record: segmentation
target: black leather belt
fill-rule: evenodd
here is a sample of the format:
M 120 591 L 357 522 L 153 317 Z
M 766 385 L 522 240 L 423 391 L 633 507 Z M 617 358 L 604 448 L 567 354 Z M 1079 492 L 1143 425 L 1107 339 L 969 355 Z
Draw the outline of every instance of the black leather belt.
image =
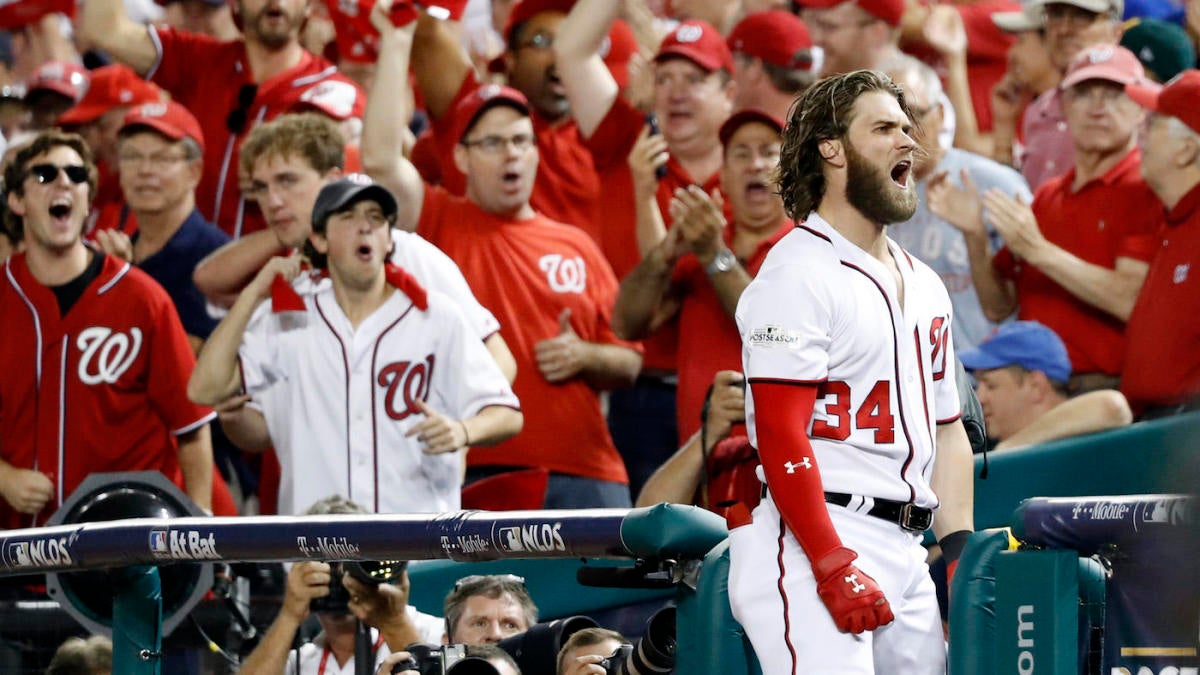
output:
M 933 514 L 932 510 L 909 503 L 877 498 L 873 498 L 874 504 L 867 514 L 898 525 L 903 529 L 916 532 L 923 532 L 931 527 L 933 520 Z M 826 503 L 847 507 L 855 497 L 848 494 L 824 492 Z

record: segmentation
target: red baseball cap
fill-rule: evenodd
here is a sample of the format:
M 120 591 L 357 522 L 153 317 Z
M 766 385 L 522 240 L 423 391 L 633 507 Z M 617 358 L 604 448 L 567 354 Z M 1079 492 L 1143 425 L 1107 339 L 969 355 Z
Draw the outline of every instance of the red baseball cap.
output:
M 739 111 L 730 116 L 722 125 L 719 130 L 719 136 L 722 146 L 727 146 L 730 140 L 737 130 L 746 124 L 753 122 L 760 123 L 770 127 L 779 133 L 783 132 L 784 124 L 782 120 L 760 109 L 747 108 Z
M 196 142 L 203 153 L 205 145 L 203 134 L 198 121 L 186 107 L 174 101 L 157 101 L 142 104 L 130 109 L 126 114 L 119 133 L 134 127 L 147 127 L 174 141 L 189 138 Z
M 22 1 L 6 3 L 0 8 L 0 30 L 16 30 L 39 21 L 48 14 L 59 13 L 74 19 L 76 8 L 76 0 L 22 0 Z
M 1143 107 L 1160 114 L 1177 118 L 1196 133 L 1200 133 L 1200 76 L 1200 70 L 1190 69 L 1182 72 L 1171 80 L 1164 86 L 1149 82 L 1126 85 L 1126 95 Z
M 529 115 L 529 103 L 525 96 L 517 90 L 507 86 L 495 84 L 486 84 L 477 88 L 461 100 L 453 110 L 454 134 L 453 138 L 460 142 L 487 110 L 500 105 L 508 106 L 527 116 Z
M 812 41 L 807 27 L 800 18 L 789 12 L 781 10 L 767 10 L 748 15 L 733 28 L 727 40 L 727 45 L 731 52 L 739 52 L 777 66 L 793 69 L 809 70 L 813 67 Z
M 76 63 L 60 61 L 49 61 L 37 68 L 27 83 L 26 92 L 26 97 L 38 90 L 47 90 L 66 96 L 78 101 L 83 97 L 88 88 L 90 79 L 89 71 L 80 64 Z
M 718 30 L 710 24 L 701 20 L 688 20 L 681 23 L 669 34 L 665 37 L 655 58 L 655 62 L 674 57 L 683 57 L 693 62 L 705 70 L 711 72 L 722 68 L 728 72 L 733 72 L 733 58 L 728 46 Z
M 1123 85 L 1140 83 L 1146 80 L 1144 67 L 1133 53 L 1124 47 L 1107 45 L 1094 45 L 1079 52 L 1072 60 L 1060 85 L 1063 90 L 1087 80 L 1096 79 L 1108 81 Z
M 803 7 L 818 9 L 831 8 L 848 1 L 855 1 L 860 8 L 894 27 L 899 26 L 902 17 L 906 7 L 906 0 L 800 0 L 799 4 Z
M 601 44 L 599 53 L 619 87 L 623 89 L 628 86 L 629 80 L 628 66 L 632 56 L 638 52 L 639 47 L 636 37 L 628 24 L 623 20 L 618 18 L 614 22 L 608 35 Z
M 63 113 L 56 122 L 61 126 L 74 126 L 86 124 L 94 121 L 110 110 L 120 106 L 132 106 L 162 100 L 160 89 L 155 85 L 141 78 L 131 69 L 124 65 L 111 65 L 92 70 L 91 81 L 86 93 L 74 106 Z
M 511 10 L 505 24 L 503 35 L 505 39 L 511 41 L 512 37 L 511 32 L 515 26 L 529 20 L 539 13 L 546 12 L 559 12 L 565 14 L 569 12 L 573 6 L 575 0 L 520 0 Z

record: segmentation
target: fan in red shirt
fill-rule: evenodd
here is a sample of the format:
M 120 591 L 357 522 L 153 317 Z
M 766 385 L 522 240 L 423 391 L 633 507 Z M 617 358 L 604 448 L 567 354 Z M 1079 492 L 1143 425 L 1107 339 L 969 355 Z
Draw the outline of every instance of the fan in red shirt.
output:
M 143 26 L 132 21 L 125 12 L 122 0 L 91 0 L 83 6 L 81 30 L 85 38 L 168 91 L 176 101 L 191 109 L 199 121 L 207 141 L 203 176 L 197 192 L 197 205 L 206 217 L 234 237 L 264 228 L 264 221 L 254 205 L 242 198 L 237 167 L 238 146 L 251 126 L 297 107 L 302 101 L 321 111 L 335 110 L 346 117 L 360 117 L 364 103 L 362 92 L 330 63 L 302 48 L 298 34 L 310 10 L 307 0 L 237 0 L 233 13 L 240 22 L 245 39 L 222 42 L 210 37 L 174 29 Z
M 550 470 L 545 508 L 617 507 L 631 504 L 625 469 L 606 428 L 598 391 L 632 384 L 642 361 L 638 346 L 616 338 L 609 323 L 618 283 L 593 240 L 577 228 L 558 223 L 536 212 L 529 202 L 539 161 L 529 103 L 518 90 L 488 84 L 463 99 L 454 112 L 455 165 L 467 178 L 465 197 L 456 197 L 442 188 L 426 186 L 413 165 L 401 155 L 394 155 L 390 166 L 374 166 L 375 178 L 394 192 L 400 204 L 398 225 L 417 232 L 446 252 L 459 266 L 478 300 L 500 320 L 501 333 L 516 359 L 518 376 L 513 386 L 525 413 L 524 429 L 515 438 L 493 447 L 473 448 L 469 456 L 468 481 L 516 468 L 537 467 Z M 397 30 L 383 19 L 374 23 L 381 33 L 375 86 L 370 93 L 364 128 L 364 148 L 392 143 L 412 109 L 403 92 L 390 85 L 407 71 L 414 30 L 411 25 Z
M 1163 242 L 1150 263 L 1150 269 L 1126 327 L 1127 347 L 1122 391 L 1143 417 L 1193 409 L 1200 403 L 1200 354 L 1195 347 L 1200 341 L 1200 106 L 1200 71 L 1188 69 L 1163 88 L 1146 85 L 1126 87 L 1129 97 L 1153 112 L 1145 139 L 1141 173 L 1167 208 Z

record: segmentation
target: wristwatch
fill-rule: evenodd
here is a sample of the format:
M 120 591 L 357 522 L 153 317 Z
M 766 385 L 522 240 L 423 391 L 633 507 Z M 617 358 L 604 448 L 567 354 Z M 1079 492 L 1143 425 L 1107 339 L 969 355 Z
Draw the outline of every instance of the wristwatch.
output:
M 710 263 L 706 267 L 706 273 L 710 276 L 732 270 L 738 263 L 736 256 L 729 249 L 725 248 L 718 252 Z

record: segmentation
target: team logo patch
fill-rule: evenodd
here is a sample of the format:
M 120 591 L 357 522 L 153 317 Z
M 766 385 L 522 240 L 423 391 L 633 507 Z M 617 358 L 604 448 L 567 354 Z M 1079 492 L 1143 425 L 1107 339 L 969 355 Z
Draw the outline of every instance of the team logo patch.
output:
M 787 329 L 777 325 L 766 325 L 752 330 L 748 342 L 751 346 L 770 348 L 792 348 L 798 346 L 800 342 L 800 332 L 795 329 Z

